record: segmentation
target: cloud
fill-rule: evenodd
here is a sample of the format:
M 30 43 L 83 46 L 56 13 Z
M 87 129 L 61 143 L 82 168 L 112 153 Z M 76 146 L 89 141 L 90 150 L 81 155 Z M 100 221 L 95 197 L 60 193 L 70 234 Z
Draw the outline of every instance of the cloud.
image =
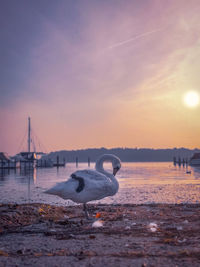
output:
M 109 49 L 112 49 L 117 47 L 122 46 L 128 43 L 132 42 L 136 40 L 147 36 L 157 32 L 161 31 L 161 29 L 156 29 L 158 30 L 154 30 L 140 34 L 139 34 L 134 37 L 124 41 L 114 44 L 109 47 Z

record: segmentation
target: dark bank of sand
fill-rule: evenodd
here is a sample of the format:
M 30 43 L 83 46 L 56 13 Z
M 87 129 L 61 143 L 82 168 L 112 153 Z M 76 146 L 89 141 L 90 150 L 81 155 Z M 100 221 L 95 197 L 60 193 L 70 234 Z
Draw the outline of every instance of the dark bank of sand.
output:
M 75 206 L 61 207 L 44 204 L 0 204 L 0 266 L 144 266 L 200 266 L 200 204 L 180 204 L 176 205 L 164 204 L 122 205 L 89 205 L 90 211 L 93 216 L 100 213 L 101 217 L 101 222 L 95 223 L 86 220 L 81 206 Z

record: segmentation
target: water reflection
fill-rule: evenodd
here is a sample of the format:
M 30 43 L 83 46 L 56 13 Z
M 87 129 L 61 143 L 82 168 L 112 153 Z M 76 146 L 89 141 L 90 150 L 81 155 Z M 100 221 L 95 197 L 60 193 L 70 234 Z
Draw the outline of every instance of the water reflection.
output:
M 13 178 L 17 181 L 15 182 L 21 183 L 23 184 L 28 182 L 30 179 L 30 182 L 35 184 L 36 183 L 37 175 L 37 169 L 35 168 L 33 169 L 0 169 L 0 185 L 3 185 L 3 183 L 10 179 L 14 179 Z
M 200 181 L 200 167 L 191 167 L 191 169 L 193 169 L 194 178 L 197 179 L 199 179 Z
M 142 162 L 138 163 L 123 163 L 120 172 L 116 175 L 120 185 L 120 189 L 117 195 L 113 199 L 120 203 L 130 201 L 128 202 L 140 203 L 143 201 L 177 202 L 181 199 L 184 201 L 199 201 L 200 196 L 199 192 L 200 168 L 187 166 L 182 167 L 176 166 L 169 162 Z M 79 169 L 83 169 L 88 168 L 88 163 L 79 163 L 78 169 L 74 163 L 69 163 L 66 168 L 42 168 L 34 169 L 0 170 L 0 194 L 2 202 L 45 202 L 57 204 L 58 203 L 66 203 L 57 197 L 43 194 L 44 191 L 59 182 L 67 180 L 71 173 Z M 105 164 L 104 168 L 111 172 L 112 172 L 112 168 L 110 164 Z M 91 163 L 90 168 L 94 170 L 95 164 Z M 177 194 L 180 195 L 178 200 Z
M 194 171 L 195 172 L 200 173 L 200 167 L 192 167 L 192 168 Z
M 36 183 L 36 179 L 37 175 L 36 176 L 37 169 L 35 168 L 33 169 L 21 169 L 17 172 L 15 176 L 16 182 L 24 184 L 29 183 L 34 184 Z
M 7 181 L 7 177 L 9 176 L 11 170 L 9 169 L 0 169 L 0 181 L 2 184 L 6 182 Z
M 10 170 L 8 169 L 0 169 L 0 178 L 3 178 L 10 173 Z

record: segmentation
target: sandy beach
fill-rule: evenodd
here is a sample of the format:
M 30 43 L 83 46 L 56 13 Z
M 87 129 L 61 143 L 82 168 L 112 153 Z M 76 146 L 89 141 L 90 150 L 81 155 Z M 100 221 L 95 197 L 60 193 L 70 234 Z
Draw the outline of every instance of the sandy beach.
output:
M 89 204 L 90 213 L 93 218 L 97 215 L 96 222 L 85 220 L 81 205 L 64 207 L 42 204 L 0 204 L 0 266 L 144 266 L 200 266 L 200 204 L 161 204 L 121 205 Z

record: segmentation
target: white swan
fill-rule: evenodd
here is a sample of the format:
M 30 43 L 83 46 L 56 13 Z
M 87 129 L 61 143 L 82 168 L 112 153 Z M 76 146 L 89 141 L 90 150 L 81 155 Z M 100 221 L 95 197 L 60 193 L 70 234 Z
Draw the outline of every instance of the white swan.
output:
M 93 200 L 98 200 L 108 196 L 111 196 L 116 194 L 119 188 L 119 184 L 115 177 L 116 173 L 121 167 L 121 163 L 119 158 L 111 154 L 103 154 L 96 162 L 96 171 L 87 169 L 85 170 L 79 170 L 71 174 L 70 178 L 64 182 L 58 183 L 53 187 L 44 192 L 50 194 L 59 196 L 64 199 L 69 199 L 77 203 L 83 203 L 85 212 L 86 218 L 88 218 L 88 214 L 86 206 L 86 203 Z M 113 174 L 110 173 L 104 170 L 103 165 L 104 162 L 111 162 L 113 167 Z

